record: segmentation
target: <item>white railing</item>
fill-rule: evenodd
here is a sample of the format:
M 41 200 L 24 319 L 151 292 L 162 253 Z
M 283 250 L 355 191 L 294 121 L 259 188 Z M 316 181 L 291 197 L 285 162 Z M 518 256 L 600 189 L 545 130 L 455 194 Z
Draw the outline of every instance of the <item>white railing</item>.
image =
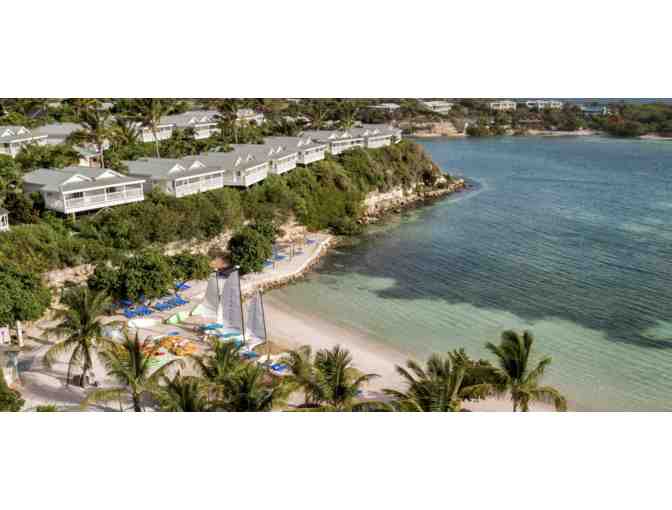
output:
M 210 190 L 222 188 L 224 185 L 224 179 L 221 177 L 214 179 L 208 179 L 194 183 L 177 186 L 175 188 L 175 196 L 180 197 Z
M 139 189 L 129 189 L 123 191 L 85 195 L 79 198 L 65 198 L 64 202 L 65 204 L 63 212 L 67 213 L 85 209 L 90 209 L 134 201 L 143 198 L 143 190 Z M 55 200 L 52 205 L 61 205 L 61 200 Z

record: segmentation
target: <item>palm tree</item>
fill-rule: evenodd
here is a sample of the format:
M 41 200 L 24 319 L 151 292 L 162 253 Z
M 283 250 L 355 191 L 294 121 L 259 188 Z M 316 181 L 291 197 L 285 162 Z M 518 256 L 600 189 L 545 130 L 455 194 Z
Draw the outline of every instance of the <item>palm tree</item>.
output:
M 157 395 L 160 405 L 160 410 L 170 412 L 202 412 L 214 410 L 212 406 L 208 400 L 203 390 L 202 381 L 195 377 L 187 376 L 182 376 L 180 372 L 171 379 L 163 376 L 164 386 Z
M 140 133 L 137 127 L 131 120 L 118 116 L 117 116 L 110 127 L 112 141 L 118 146 L 133 145 L 137 144 L 139 141 Z
M 269 382 L 264 380 L 267 376 L 265 369 L 258 365 L 246 364 L 222 384 L 222 399 L 216 404 L 217 408 L 232 412 L 252 412 L 271 411 L 274 406 L 284 404 L 288 395 L 287 388 L 282 381 L 273 380 Z
M 320 396 L 320 390 L 316 383 L 316 379 L 312 356 L 312 349 L 309 345 L 305 345 L 295 350 L 291 351 L 280 361 L 288 367 L 290 374 L 288 378 L 288 383 L 294 387 L 303 391 L 304 395 L 304 407 L 316 406 Z
M 106 341 L 102 338 L 102 325 L 100 318 L 110 304 L 110 299 L 103 291 L 97 292 L 91 291 L 85 286 L 78 286 L 70 289 L 63 295 L 62 302 L 67 308 L 57 310 L 55 317 L 60 323 L 46 332 L 50 334 L 54 334 L 60 337 L 64 335 L 64 339 L 52 346 L 44 355 L 44 362 L 48 368 L 64 354 L 71 353 L 68 365 L 66 384 L 70 382 L 73 368 L 81 367 L 80 385 L 84 388 L 87 373 L 92 368 L 94 351 Z
M 484 398 L 494 391 L 493 385 L 489 381 L 489 372 L 493 369 L 483 365 L 482 375 L 475 372 L 480 369 L 467 358 L 464 351 L 456 351 L 443 356 L 434 353 L 429 359 L 425 369 L 413 360 L 407 360 L 406 367 L 396 366 L 396 370 L 408 386 L 405 392 L 385 388 L 384 392 L 395 399 L 398 409 L 406 411 L 443 412 L 462 411 L 462 401 L 468 399 Z
M 496 356 L 499 367 L 494 372 L 498 380 L 497 385 L 498 392 L 502 394 L 508 391 L 513 402 L 513 412 L 519 409 L 524 412 L 529 410 L 530 401 L 549 402 L 553 403 L 557 411 L 567 411 L 567 400 L 553 387 L 539 385 L 545 370 L 551 362 L 551 358 L 546 356 L 541 359 L 534 368 L 530 369 L 529 362 L 534 340 L 531 331 L 524 331 L 522 337 L 514 331 L 503 331 L 500 345 L 486 343 L 486 348 Z
M 346 130 L 352 128 L 356 122 L 359 109 L 353 102 L 348 101 L 343 104 L 342 109 L 340 115 L 340 119 L 339 123 L 341 128 Z
M 219 122 L 220 133 L 223 134 L 226 129 L 230 129 L 234 137 L 234 143 L 238 144 L 238 110 L 241 106 L 240 101 L 236 99 L 224 99 L 215 101 L 215 106 L 218 112 L 216 117 Z
M 315 374 L 315 397 L 322 406 L 335 411 L 343 411 L 356 410 L 362 406 L 369 406 L 365 403 L 360 403 L 356 401 L 364 384 L 377 377 L 377 374 L 359 374 L 352 366 L 352 357 L 349 351 L 337 345 L 330 350 L 324 349 L 317 352 L 314 360 Z
M 150 98 L 144 98 L 140 99 L 135 99 L 133 103 L 134 117 L 143 126 L 149 128 L 152 132 L 154 138 L 156 157 L 160 159 L 159 143 L 157 133 L 158 126 L 161 122 L 161 118 L 169 113 L 171 107 L 170 102 L 164 99 Z
M 216 340 L 211 343 L 212 352 L 207 355 L 191 355 L 190 357 L 194 362 L 195 370 L 203 376 L 206 385 L 212 398 L 222 398 L 222 394 L 223 389 L 233 376 L 244 364 L 240 357 L 241 347 L 233 342 L 220 342 Z
M 120 387 L 99 389 L 90 393 L 82 403 L 83 408 L 95 402 L 108 402 L 114 400 L 121 401 L 124 396 L 129 395 L 132 402 L 134 411 L 139 413 L 143 410 L 141 404 L 143 395 L 152 395 L 159 391 L 159 383 L 161 378 L 170 367 L 180 360 L 174 359 L 156 369 L 152 365 L 152 360 L 160 346 L 157 342 L 149 346 L 140 341 L 137 332 L 134 339 L 129 338 L 128 332 L 124 331 L 124 341 L 121 345 L 110 341 L 99 354 L 105 365 L 108 373 L 119 383 Z
M 104 157 L 103 153 L 105 143 L 111 135 L 111 130 L 109 124 L 109 120 L 111 115 L 109 111 L 101 109 L 96 103 L 87 107 L 83 107 L 77 110 L 77 119 L 82 128 L 70 135 L 70 140 L 74 143 L 87 143 L 95 145 L 100 155 L 100 167 L 104 168 Z
M 323 100 L 318 100 L 313 102 L 306 114 L 310 121 L 312 129 L 321 129 L 325 120 L 329 116 L 330 110 L 327 105 Z

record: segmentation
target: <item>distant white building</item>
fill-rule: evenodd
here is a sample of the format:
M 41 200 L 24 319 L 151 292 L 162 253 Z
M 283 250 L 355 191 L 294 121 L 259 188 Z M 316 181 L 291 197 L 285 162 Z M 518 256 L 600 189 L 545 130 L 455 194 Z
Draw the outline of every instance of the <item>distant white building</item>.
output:
M 517 106 L 516 102 L 508 100 L 503 100 L 499 101 L 490 102 L 489 105 L 490 110 L 497 111 L 512 111 L 516 110 Z
M 247 108 L 238 109 L 237 114 L 237 118 L 239 123 L 251 123 L 253 122 L 259 125 L 263 124 L 265 122 L 265 118 L 264 114 L 260 112 L 256 112 L 255 110 Z
M 39 192 L 44 199 L 46 208 L 55 211 L 65 214 L 71 214 L 123 204 L 142 201 L 144 197 L 143 189 L 144 179 L 129 177 L 110 169 L 102 168 L 86 168 L 73 166 L 60 169 L 40 169 L 27 173 L 23 177 L 23 188 L 25 193 Z
M 18 154 L 23 147 L 30 144 L 45 145 L 47 140 L 48 135 L 42 134 L 34 133 L 26 127 L 13 125 L 0 126 L 0 153 L 14 157 Z
M 381 104 L 371 105 L 368 108 L 370 109 L 384 111 L 389 113 L 393 113 L 401 108 L 399 104 L 393 103 L 379 103 Z
M 443 114 L 449 113 L 454 105 L 455 104 L 451 102 L 441 101 L 421 101 L 420 103 L 423 107 L 436 113 Z
M 170 139 L 176 126 L 174 123 L 166 121 L 162 118 L 156 128 L 156 139 L 159 141 Z M 141 125 L 141 123 L 137 122 L 132 125 L 138 130 L 140 140 L 145 143 L 155 142 L 155 138 L 154 133 L 150 127 Z
M 7 231 L 9 231 L 9 213 L 6 209 L 2 208 L 0 208 L 0 232 Z
M 182 129 L 193 128 L 195 139 L 201 139 L 208 138 L 213 135 L 218 131 L 217 124 L 217 112 L 213 110 L 204 110 L 202 111 L 191 111 L 180 114 L 166 116 L 161 119 L 162 123 L 168 125 L 173 125 L 177 128 Z
M 562 109 L 564 104 L 562 101 L 554 100 L 529 100 L 525 102 L 526 106 L 530 109 L 542 110 L 547 109 Z

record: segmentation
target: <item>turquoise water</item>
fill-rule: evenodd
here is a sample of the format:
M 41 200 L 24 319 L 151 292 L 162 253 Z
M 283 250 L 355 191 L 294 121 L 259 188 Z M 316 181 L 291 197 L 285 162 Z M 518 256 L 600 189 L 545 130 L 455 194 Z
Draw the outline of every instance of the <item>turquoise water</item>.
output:
M 535 138 L 506 138 L 476 140 L 435 140 L 421 142 L 443 170 L 455 169 L 478 183 L 476 190 L 395 218 L 372 231 L 352 247 L 342 248 L 325 258 L 317 270 L 301 283 L 272 292 L 295 307 L 355 328 L 418 357 L 463 346 L 473 356 L 488 357 L 483 343 L 498 340 L 501 330 L 530 328 L 536 335 L 538 349 L 554 358 L 546 379 L 561 388 L 578 409 L 598 410 L 672 410 L 672 143 L 611 139 L 599 137 Z

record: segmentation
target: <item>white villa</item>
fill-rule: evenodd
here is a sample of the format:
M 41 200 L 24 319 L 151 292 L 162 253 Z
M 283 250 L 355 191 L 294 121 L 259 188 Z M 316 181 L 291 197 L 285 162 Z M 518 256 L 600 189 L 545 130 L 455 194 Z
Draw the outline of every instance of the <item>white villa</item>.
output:
M 512 111 L 516 110 L 517 106 L 516 102 L 508 100 L 503 100 L 499 101 L 490 102 L 489 105 L 490 110 L 499 111 Z
M 300 136 L 298 137 L 270 137 L 266 139 L 267 143 L 284 145 L 290 150 L 297 151 L 297 164 L 306 165 L 324 159 L 327 148 L 327 144 L 317 142 L 308 136 Z
M 361 127 L 353 128 L 349 131 L 354 135 L 363 137 L 365 141 L 365 148 L 378 148 L 396 143 L 398 134 L 394 129 L 387 125 L 382 124 L 378 125 L 374 124 L 364 125 Z
M 531 109 L 543 110 L 544 109 L 562 109 L 564 103 L 562 101 L 552 100 L 530 100 L 525 102 L 526 106 Z
M 302 133 L 301 136 L 306 136 L 319 142 L 328 144 L 328 152 L 333 155 L 337 155 L 349 149 L 356 147 L 365 147 L 365 141 L 363 137 L 355 135 L 349 131 L 337 130 L 310 130 Z
M 248 152 L 256 157 L 260 161 L 266 160 L 270 162 L 269 172 L 273 174 L 280 175 L 289 171 L 296 167 L 298 160 L 298 150 L 293 150 L 282 144 L 267 141 L 263 144 L 243 144 L 233 145 L 234 151 Z
M 158 141 L 165 140 L 170 138 L 176 126 L 174 123 L 166 121 L 162 118 L 156 129 L 156 138 Z M 133 124 L 138 131 L 142 142 L 147 143 L 155 141 L 154 134 L 150 127 L 144 126 L 141 123 L 137 122 Z
M 0 208 L 0 232 L 7 231 L 9 231 L 9 213 L 6 209 L 2 208 Z
M 47 135 L 34 133 L 27 128 L 22 126 L 16 126 L 9 125 L 5 126 L 0 126 L 0 154 L 3 154 L 15 157 L 25 145 L 32 144 L 44 145 L 47 139 Z
M 449 113 L 454 105 L 454 103 L 445 101 L 421 101 L 420 103 L 423 107 L 436 113 L 444 114 Z
M 271 171 L 271 161 L 260 157 L 246 150 L 239 149 L 229 152 L 211 152 L 193 157 L 204 163 L 209 167 L 223 170 L 223 186 L 248 187 L 264 180 Z
M 237 115 L 238 123 L 248 123 L 253 122 L 259 125 L 263 124 L 265 122 L 265 118 L 264 114 L 248 108 L 237 109 Z
M 194 138 L 199 139 L 209 138 L 217 132 L 217 112 L 213 110 L 205 110 L 201 111 L 192 111 L 174 115 L 167 116 L 162 118 L 162 123 L 168 125 L 173 125 L 178 128 L 183 129 L 190 128 L 194 128 Z
M 393 113 L 401 108 L 399 104 L 393 103 L 379 103 L 381 104 L 377 104 L 368 106 L 369 109 L 379 110 L 384 111 L 389 113 Z
M 179 159 L 148 158 L 125 162 L 128 168 L 128 173 L 130 177 L 145 179 L 144 190 L 148 192 L 154 189 L 159 189 L 166 193 L 176 197 L 180 197 L 224 187 L 223 168 L 210 168 L 196 157 Z
M 137 202 L 144 200 L 143 184 L 146 180 L 139 178 L 128 177 L 110 169 L 102 168 L 86 168 L 73 166 L 60 169 L 39 169 L 25 174 L 23 178 L 23 187 L 25 193 L 40 192 L 44 199 L 47 208 L 64 214 L 73 214 L 84 211 L 94 210 L 116 205 Z

